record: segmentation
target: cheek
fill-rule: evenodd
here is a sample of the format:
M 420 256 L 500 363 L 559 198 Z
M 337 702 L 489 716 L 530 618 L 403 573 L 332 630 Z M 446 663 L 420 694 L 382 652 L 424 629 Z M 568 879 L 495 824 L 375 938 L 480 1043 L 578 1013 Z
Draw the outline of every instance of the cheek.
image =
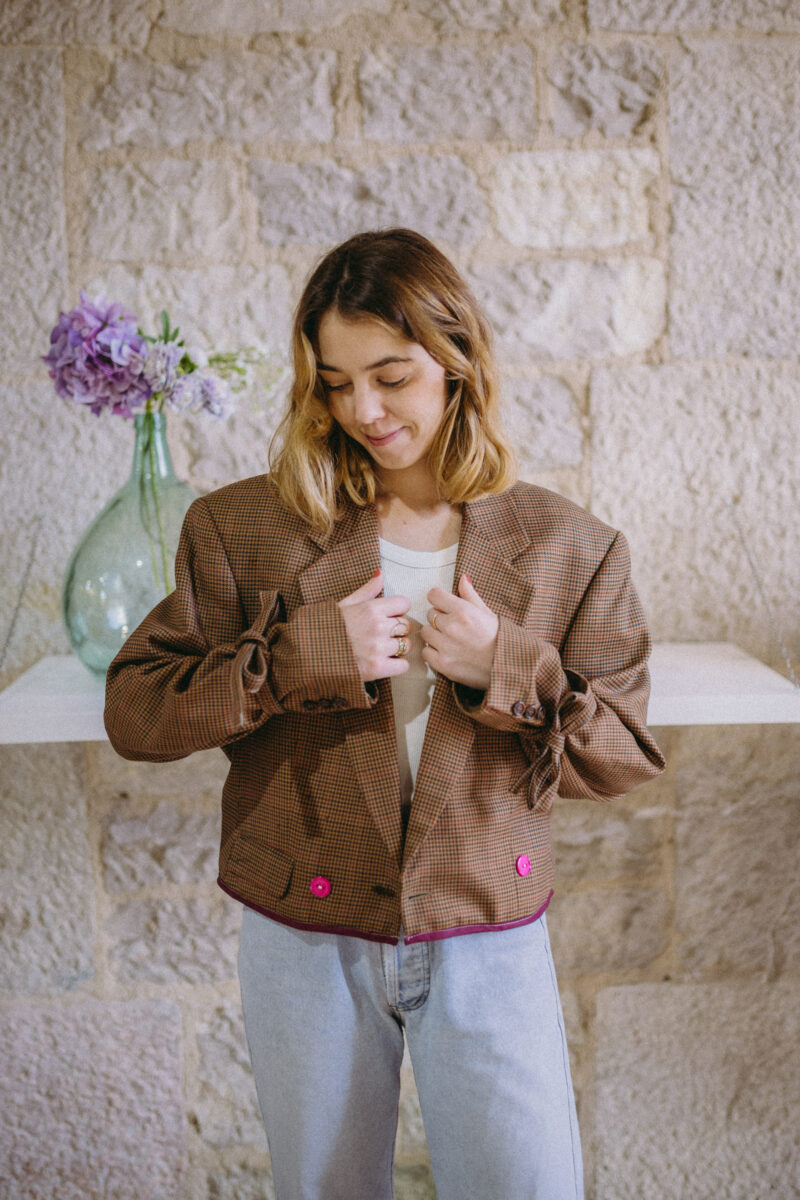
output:
M 341 426 L 344 426 L 346 422 L 346 410 L 344 405 L 342 399 L 335 394 L 331 394 L 327 399 L 326 403 L 329 412 L 334 421 Z

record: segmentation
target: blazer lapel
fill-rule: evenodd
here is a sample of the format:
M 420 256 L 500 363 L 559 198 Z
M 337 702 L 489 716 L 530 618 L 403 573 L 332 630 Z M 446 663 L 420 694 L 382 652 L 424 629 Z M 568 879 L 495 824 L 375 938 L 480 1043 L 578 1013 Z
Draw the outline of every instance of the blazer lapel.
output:
M 364 795 L 367 808 L 390 852 L 399 864 L 402 838 L 400 784 L 390 680 L 378 681 L 378 702 L 373 708 L 347 711 L 337 714 L 345 729 L 348 748 Z M 348 503 L 342 517 L 329 536 L 310 535 L 323 551 L 320 557 L 299 576 L 299 585 L 304 602 L 311 603 L 332 598 L 341 599 L 367 582 L 380 563 L 377 519 L 372 505 L 361 508 Z M 376 770 L 376 764 L 390 764 L 392 769 Z
M 478 593 L 494 612 L 524 626 L 531 621 L 534 592 L 533 584 L 515 569 L 512 561 L 530 544 L 530 537 L 518 522 L 508 493 L 465 504 L 453 588 L 456 593 L 462 572 L 468 573 Z M 451 694 L 452 682 L 443 676 L 437 676 L 417 777 L 403 859 L 409 861 L 435 823 L 444 805 L 449 801 L 454 782 L 459 776 L 475 736 L 475 722 L 456 705 Z

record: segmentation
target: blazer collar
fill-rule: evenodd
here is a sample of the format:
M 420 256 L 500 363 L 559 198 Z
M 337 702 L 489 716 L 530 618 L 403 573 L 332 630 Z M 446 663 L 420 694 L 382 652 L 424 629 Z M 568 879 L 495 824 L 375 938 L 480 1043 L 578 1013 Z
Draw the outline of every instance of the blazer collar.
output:
M 466 503 L 463 508 L 462 540 L 466 531 L 472 531 L 477 537 L 485 537 L 499 556 L 511 560 L 524 550 L 530 542 L 530 537 L 518 520 L 516 506 L 512 498 L 514 488 L 502 493 Z M 308 528 L 307 536 L 324 552 L 343 542 L 377 535 L 377 521 L 374 505 L 359 506 L 345 497 L 340 515 L 328 532 L 318 532 Z
M 494 612 L 522 623 L 530 604 L 532 593 L 531 583 L 513 568 L 514 560 L 527 549 L 531 540 L 529 533 L 518 521 L 515 504 L 508 492 L 467 503 L 464 508 L 453 590 L 457 591 L 461 573 L 468 573 L 478 593 Z

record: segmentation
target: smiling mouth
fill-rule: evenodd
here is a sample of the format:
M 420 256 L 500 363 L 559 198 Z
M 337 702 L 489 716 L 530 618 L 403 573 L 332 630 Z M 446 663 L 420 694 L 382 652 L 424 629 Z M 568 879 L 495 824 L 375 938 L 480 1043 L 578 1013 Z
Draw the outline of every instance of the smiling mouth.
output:
M 383 446 L 389 444 L 396 437 L 400 434 L 402 427 L 380 437 L 374 437 L 366 434 L 364 435 L 369 444 L 375 446 Z

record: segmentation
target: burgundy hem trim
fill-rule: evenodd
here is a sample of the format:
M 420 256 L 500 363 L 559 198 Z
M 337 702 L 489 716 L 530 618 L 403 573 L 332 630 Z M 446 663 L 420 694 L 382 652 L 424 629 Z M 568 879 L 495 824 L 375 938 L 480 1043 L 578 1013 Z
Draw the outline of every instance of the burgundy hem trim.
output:
M 553 890 L 551 889 L 546 900 L 533 915 L 510 922 L 495 924 L 474 925 L 455 927 L 449 929 L 419 934 L 404 938 L 405 944 L 412 944 L 424 941 L 434 941 L 467 934 L 499 931 L 519 927 L 533 922 L 540 918 L 547 908 L 553 895 Z
M 346 927 L 329 926 L 303 922 L 289 918 L 252 902 L 242 897 L 218 878 L 217 883 L 220 888 L 235 900 L 267 917 L 280 923 L 302 931 L 318 932 L 343 935 L 388 944 L 396 945 L 400 941 L 398 937 L 377 934 Z
M 367 932 L 347 927 L 329 926 L 303 922 L 289 918 L 250 901 L 241 896 L 218 878 L 217 883 L 221 889 L 235 900 L 269 918 L 287 926 L 303 931 L 337 934 L 385 944 L 397 945 L 400 939 L 396 937 Z M 437 941 L 452 937 L 478 933 L 500 931 L 523 926 L 533 922 L 540 918 L 547 908 L 554 893 L 551 889 L 545 901 L 534 914 L 514 921 L 497 924 L 469 925 L 417 934 L 403 939 L 406 945 L 426 941 Z

